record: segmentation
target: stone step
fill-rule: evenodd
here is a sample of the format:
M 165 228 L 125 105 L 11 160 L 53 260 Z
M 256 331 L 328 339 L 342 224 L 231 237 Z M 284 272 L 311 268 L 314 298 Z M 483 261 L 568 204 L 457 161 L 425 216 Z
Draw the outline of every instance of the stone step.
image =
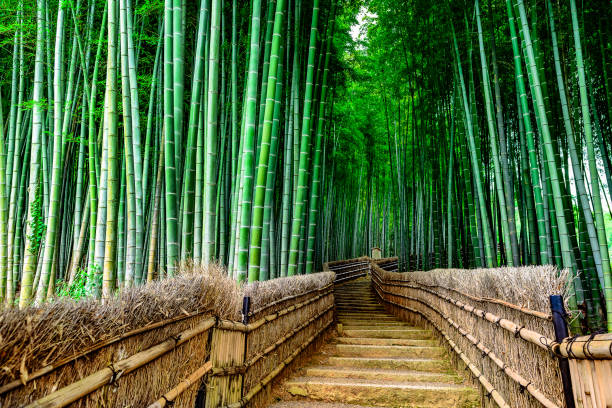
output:
M 362 320 L 357 321 L 355 320 L 350 320 L 341 318 L 337 321 L 342 324 L 346 327 L 347 326 L 368 326 L 372 328 L 385 327 L 385 326 L 404 327 L 412 327 L 408 323 L 404 323 L 395 321 L 376 321 L 374 322 Z
M 407 324 L 393 322 L 385 323 L 373 324 L 368 322 L 366 323 L 357 323 L 353 322 L 339 321 L 340 324 L 342 324 L 344 329 L 349 330 L 357 330 L 378 329 L 382 330 L 395 329 L 412 329 L 413 327 Z
M 356 316 L 346 313 L 337 313 L 337 317 L 343 319 L 347 320 L 358 321 L 370 322 L 374 319 L 370 316 L 371 317 L 362 317 Z M 376 321 L 379 322 L 399 322 L 397 321 L 399 320 L 392 316 L 384 315 L 379 315 L 381 316 L 377 316 Z
M 372 380 L 308 377 L 300 377 L 287 381 L 286 389 L 289 393 L 317 400 L 334 401 L 346 403 L 385 405 L 396 405 L 401 400 L 401 407 L 459 407 L 463 408 L 479 406 L 479 395 L 475 389 L 461 385 L 441 383 L 403 382 L 393 382 L 382 380 Z
M 348 293 L 341 293 L 337 292 L 334 294 L 337 299 L 345 299 L 350 300 L 361 299 L 373 301 L 376 301 L 377 298 L 373 292 L 365 291 L 352 291 Z
M 342 317 L 357 319 L 368 320 L 375 320 L 378 318 L 388 318 L 392 316 L 383 312 L 371 313 L 352 313 L 345 311 L 340 310 L 337 314 Z M 397 319 L 393 319 L 394 321 L 398 321 Z
M 374 357 L 370 358 L 366 357 L 332 356 L 326 359 L 324 363 L 328 366 L 345 367 L 370 368 L 389 369 L 400 369 L 416 371 L 424 371 L 438 373 L 446 373 L 450 368 L 448 361 L 440 359 L 427 358 L 385 357 Z
M 344 325 L 344 330 L 366 330 L 373 329 L 383 331 L 398 329 L 399 330 L 409 326 L 405 324 L 399 323 L 401 324 L 390 323 L 392 324 L 380 325 L 374 326 L 369 324 L 357 325 Z
M 269 408 L 375 408 L 377 407 L 359 405 L 330 402 L 301 401 L 283 401 L 270 405 Z
M 437 346 L 438 342 L 435 340 L 404 339 L 382 338 L 366 338 L 344 337 L 338 337 L 334 339 L 337 343 L 346 344 L 373 345 L 387 345 L 410 346 Z
M 415 357 L 438 358 L 444 356 L 445 351 L 442 347 L 420 346 L 412 346 L 380 345 L 366 345 L 344 344 L 335 344 L 336 356 L 374 357 Z
M 348 310 L 358 311 L 361 310 L 384 310 L 384 309 L 381 305 L 377 304 L 368 305 L 360 304 L 352 304 L 342 303 L 336 302 L 336 306 L 340 308 L 345 308 Z
M 380 328 L 382 327 L 359 329 L 354 327 L 350 329 L 343 326 L 343 336 L 352 337 L 381 338 L 404 339 L 421 339 L 425 340 L 433 338 L 431 331 L 408 328 Z
M 313 377 L 356 379 L 372 379 L 407 382 L 436 382 L 454 384 L 459 384 L 463 382 L 463 379 L 457 375 L 442 373 L 410 370 L 392 369 L 366 368 L 344 367 L 316 366 L 306 368 L 306 376 Z

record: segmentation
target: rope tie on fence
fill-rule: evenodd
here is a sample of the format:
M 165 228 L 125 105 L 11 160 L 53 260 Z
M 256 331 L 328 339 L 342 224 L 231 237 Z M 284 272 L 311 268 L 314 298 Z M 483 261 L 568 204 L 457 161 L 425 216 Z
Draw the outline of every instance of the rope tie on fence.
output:
M 500 322 L 502 319 L 501 315 L 500 318 L 499 316 L 495 322 L 495 324 L 499 326 L 500 328 L 501 326 Z
M 117 380 L 122 376 L 123 372 L 123 370 L 116 370 L 112 362 L 108 364 L 108 368 L 111 370 L 112 374 L 111 378 L 109 380 L 109 385 L 113 386 L 114 388 L 118 388 L 118 385 Z
M 242 365 L 223 367 L 216 367 L 212 369 L 211 374 L 214 376 L 223 376 L 241 374 L 245 374 L 248 368 L 246 364 L 242 364 Z
M 519 384 L 519 391 L 522 395 L 528 387 L 532 384 L 532 381 L 530 381 L 525 385 Z
M 594 341 L 597 335 L 606 333 L 606 331 L 601 329 L 592 333 L 588 338 L 583 345 L 582 349 L 585 356 L 586 357 L 590 359 L 595 359 L 595 356 L 591 353 L 590 349 L 590 345 L 592 341 Z M 610 346 L 612 350 L 612 343 Z
M 572 347 L 573 345 L 576 341 L 578 337 L 576 334 L 575 336 L 573 336 L 569 337 L 565 347 L 566 347 L 566 352 L 569 358 L 577 358 L 577 357 L 572 350 Z
M 165 401 L 165 405 L 168 406 L 173 406 L 175 405 L 175 401 L 173 400 L 169 400 L 164 394 L 162 397 Z
M 490 400 L 492 396 L 493 391 L 495 391 L 495 388 L 493 388 L 489 391 L 488 391 L 486 395 L 487 399 L 489 399 Z
M 556 352 L 555 351 L 555 346 L 560 346 L 559 342 L 553 341 L 550 344 L 545 336 L 541 336 L 539 339 L 540 344 L 541 344 L 546 347 L 546 348 L 549 353 L 550 358 L 554 358 L 558 357 Z
M 521 330 L 525 328 L 524 324 L 523 326 L 522 324 L 521 326 L 515 329 L 514 337 L 517 338 L 519 338 Z
M 500 377 L 501 376 L 506 375 L 505 371 L 507 367 L 510 367 L 504 362 L 500 368 L 499 366 L 499 369 L 496 374 L 496 376 Z
M 177 334 L 177 335 L 171 337 L 175 342 L 174 348 L 175 347 L 179 344 L 178 343 L 181 339 L 181 334 Z

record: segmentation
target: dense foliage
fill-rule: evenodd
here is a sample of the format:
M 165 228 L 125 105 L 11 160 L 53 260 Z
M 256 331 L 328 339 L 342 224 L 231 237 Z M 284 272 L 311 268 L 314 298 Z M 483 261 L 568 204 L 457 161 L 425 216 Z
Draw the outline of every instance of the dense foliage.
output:
M 352 231 L 370 245 L 380 245 L 386 253 L 401 255 L 406 269 L 425 269 L 437 267 L 490 267 L 500 265 L 553 264 L 571 271 L 573 294 L 569 300 L 571 309 L 582 312 L 584 326 L 612 328 L 612 281 L 608 249 L 609 233 L 607 229 L 611 182 L 612 53 L 610 25 L 612 10 L 608 1 L 560 2 L 547 0 L 451 2 L 368 0 L 361 4 L 363 42 L 341 54 L 346 67 L 336 92 L 333 115 L 337 138 L 335 157 L 327 166 L 335 166 L 334 183 L 328 183 L 329 216 L 335 220 L 333 229 L 344 233 L 333 255 L 343 257 Z M 341 18 L 354 18 L 358 12 L 349 9 Z
M 174 274 L 179 260 L 221 261 L 236 280 L 257 280 L 316 271 L 324 261 L 362 255 L 377 245 L 387 254 L 399 254 L 406 269 L 552 264 L 571 272 L 573 293 L 568 302 L 584 328 L 612 327 L 612 276 L 608 246 L 612 135 L 612 39 L 610 28 L 612 9 L 606 1 L 498 0 L 435 2 L 420 0 L 197 0 L 116 0 L 34 1 L 10 0 L 0 16 L 0 143 L 0 299 L 9 304 L 45 300 L 50 294 L 111 296 L 116 290 Z
M 180 260 L 221 261 L 236 280 L 258 280 L 309 272 L 321 268 L 320 252 L 315 261 L 315 241 L 319 216 L 323 137 L 328 128 L 331 48 L 336 7 L 331 0 L 295 0 L 243 1 L 120 0 L 30 1 L 14 0 L 0 14 L 0 61 L 6 69 L 0 72 L 0 300 L 8 304 L 42 302 L 54 294 L 75 297 L 90 295 L 106 298 L 121 289 L 174 274 Z

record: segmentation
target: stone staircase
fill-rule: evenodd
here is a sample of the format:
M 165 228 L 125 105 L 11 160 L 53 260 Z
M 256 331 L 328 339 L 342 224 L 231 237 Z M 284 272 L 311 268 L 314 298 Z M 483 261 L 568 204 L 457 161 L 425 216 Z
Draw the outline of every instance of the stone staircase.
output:
M 277 402 L 270 406 L 276 408 L 326 408 L 393 407 L 448 407 L 465 408 L 480 406 L 480 399 L 477 389 L 469 385 L 452 369 L 444 348 L 440 347 L 430 331 L 417 328 L 399 320 L 384 310 L 373 294 L 369 279 L 363 278 L 336 288 L 336 300 L 338 324 L 338 335 L 330 340 L 309 362 L 274 391 Z

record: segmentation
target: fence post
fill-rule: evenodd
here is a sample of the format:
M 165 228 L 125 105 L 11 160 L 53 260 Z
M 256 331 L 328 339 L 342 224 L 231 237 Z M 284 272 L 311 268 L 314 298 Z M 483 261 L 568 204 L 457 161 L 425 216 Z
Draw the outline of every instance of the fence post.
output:
M 563 339 L 568 337 L 569 335 L 567 324 L 565 319 L 567 314 L 564 308 L 562 295 L 552 295 L 549 297 L 551 308 L 552 318 L 555 334 L 555 340 L 560 343 Z M 569 363 L 568 359 L 564 358 L 558 357 L 560 371 L 562 380 L 563 390 L 567 408 L 575 408 Z
M 228 328 L 215 327 L 212 334 L 211 351 L 211 359 L 213 374 L 207 385 L 206 402 L 206 407 L 214 408 L 239 402 L 243 395 L 244 381 L 244 372 L 237 369 L 243 365 L 245 360 L 247 343 L 246 342 L 247 332 Z M 244 324 L 248 324 L 250 308 L 250 297 L 244 297 L 243 302 L 242 319 Z

